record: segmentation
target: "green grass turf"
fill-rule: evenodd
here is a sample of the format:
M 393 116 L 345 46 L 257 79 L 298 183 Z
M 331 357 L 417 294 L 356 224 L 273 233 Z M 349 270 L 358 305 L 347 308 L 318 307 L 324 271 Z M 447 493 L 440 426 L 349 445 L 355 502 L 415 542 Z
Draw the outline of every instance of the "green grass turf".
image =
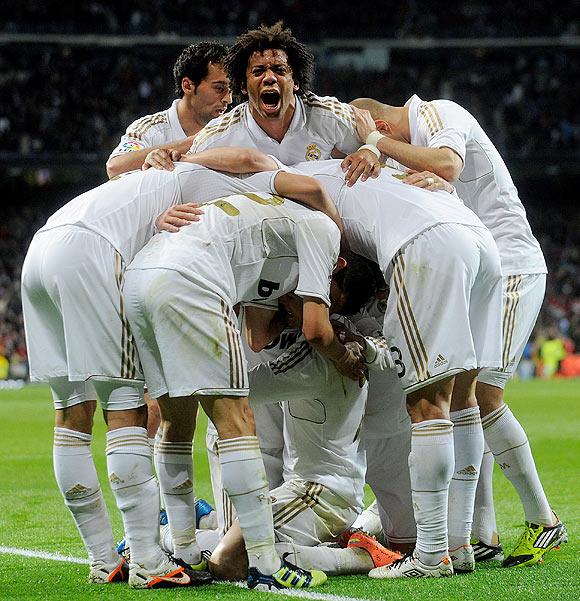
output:
M 523 424 L 531 441 L 542 480 L 553 506 L 567 525 L 570 541 L 561 551 L 549 553 L 544 564 L 528 568 L 503 570 L 496 564 L 478 565 L 475 574 L 439 580 L 372 581 L 365 577 L 335 577 L 315 592 L 358 598 L 398 600 L 507 600 L 512 601 L 580 599 L 580 566 L 578 537 L 580 533 L 580 380 L 558 381 L 522 381 L 511 384 L 505 396 Z M 0 392 L 0 546 L 31 549 L 83 557 L 84 551 L 70 517 L 65 509 L 53 479 L 51 460 L 52 434 L 52 411 L 47 388 L 30 386 L 20 390 Z M 128 599 L 150 597 L 156 598 L 237 599 L 257 594 L 228 585 L 218 585 L 202 589 L 174 591 L 134 591 L 123 585 L 96 586 L 86 583 L 87 566 L 0 554 L 0 599 Z M 496 506 L 503 543 L 509 549 L 515 543 L 524 515 L 514 491 L 497 469 L 495 481 Z M 197 495 L 212 499 L 204 447 L 204 436 L 198 436 L 195 445 Z M 100 418 L 95 430 L 94 452 L 102 482 L 106 482 L 104 454 L 104 427 Z M 117 536 L 122 537 L 121 521 L 115 509 L 109 488 L 105 483 L 104 488 Z M 200 433 L 205 431 L 205 418 L 199 423 Z M 270 598 L 267 594 L 259 593 L 257 598 Z

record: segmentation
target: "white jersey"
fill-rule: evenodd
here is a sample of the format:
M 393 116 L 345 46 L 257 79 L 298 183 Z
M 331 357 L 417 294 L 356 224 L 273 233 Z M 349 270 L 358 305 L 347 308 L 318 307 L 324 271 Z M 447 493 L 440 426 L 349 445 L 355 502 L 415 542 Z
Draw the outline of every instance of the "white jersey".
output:
M 75 226 L 90 230 L 105 238 L 120 254 L 127 265 L 139 251 L 155 233 L 155 218 L 173 205 L 191 202 L 204 202 L 225 195 L 261 190 L 269 191 L 275 172 L 259 173 L 244 179 L 228 176 L 197 165 L 176 162 L 174 171 L 164 171 L 153 169 L 128 172 L 76 197 L 52 215 L 39 231 L 44 231 L 63 226 Z
M 423 101 L 415 94 L 407 103 L 412 144 L 432 148 L 449 147 L 463 159 L 464 166 L 458 180 L 454 184 L 458 194 L 468 207 L 476 213 L 492 233 L 499 250 L 503 275 L 547 273 L 545 261 L 539 244 L 533 235 L 515 185 L 501 156 L 476 119 L 466 109 L 451 101 L 445 100 Z
M 232 306 L 240 302 L 271 301 L 295 289 L 296 295 L 317 297 L 330 306 L 329 290 L 332 271 L 338 256 L 340 234 L 336 224 L 325 215 L 283 198 L 266 194 L 247 193 L 222 198 L 204 205 L 205 212 L 202 220 L 183 228 L 177 233 L 163 233 L 154 237 L 135 258 L 128 269 L 155 269 L 174 270 L 189 280 L 202 284 L 209 290 L 227 300 Z
M 302 163 L 293 167 L 299 172 L 312 176 L 321 181 L 334 201 L 344 223 L 346 236 L 353 251 L 379 264 L 385 274 L 393 257 L 406 243 L 434 225 L 445 223 L 456 223 L 477 227 L 484 227 L 476 215 L 453 196 L 444 191 L 431 192 L 405 184 L 401 180 L 402 173 L 390 167 L 383 167 L 379 177 L 357 182 L 352 188 L 346 185 L 340 160 L 331 160 L 314 164 Z
M 285 164 L 291 165 L 304 161 L 317 161 L 329 158 L 334 147 L 347 154 L 359 148 L 360 142 L 356 132 L 356 123 L 352 107 L 332 97 L 319 97 L 310 92 L 302 96 L 295 96 L 296 108 L 288 130 L 281 142 L 271 139 L 257 123 L 251 113 L 248 102 L 242 103 L 227 113 L 211 121 L 196 137 L 189 152 L 195 153 L 213 147 L 227 146 L 255 148 L 275 157 Z
M 360 435 L 367 391 L 366 385 L 361 389 L 357 383 L 338 374 L 333 364 L 311 348 L 301 337 L 290 349 L 275 360 L 260 364 L 250 371 L 250 403 L 255 406 L 266 403 L 283 402 L 284 416 L 284 440 L 289 442 L 284 449 L 284 480 L 288 482 L 297 478 L 322 484 L 356 508 L 363 508 L 363 489 L 366 466 Z
M 121 138 L 119 143 L 109 156 L 109 159 L 116 156 L 143 149 L 161 145 L 188 137 L 182 127 L 179 120 L 177 110 L 177 105 L 180 99 L 176 99 L 168 109 L 150 115 L 146 115 L 136 120 L 128 126 L 125 133 Z

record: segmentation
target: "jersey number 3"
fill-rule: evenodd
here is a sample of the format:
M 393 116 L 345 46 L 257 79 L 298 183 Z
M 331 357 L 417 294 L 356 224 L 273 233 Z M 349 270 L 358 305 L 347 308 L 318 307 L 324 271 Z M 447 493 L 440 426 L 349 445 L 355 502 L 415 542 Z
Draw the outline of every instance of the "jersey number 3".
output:
M 394 358 L 394 362 L 397 369 L 397 374 L 400 379 L 405 375 L 406 371 L 405 365 L 402 360 L 402 353 L 400 349 L 395 346 L 389 347 L 389 349 Z

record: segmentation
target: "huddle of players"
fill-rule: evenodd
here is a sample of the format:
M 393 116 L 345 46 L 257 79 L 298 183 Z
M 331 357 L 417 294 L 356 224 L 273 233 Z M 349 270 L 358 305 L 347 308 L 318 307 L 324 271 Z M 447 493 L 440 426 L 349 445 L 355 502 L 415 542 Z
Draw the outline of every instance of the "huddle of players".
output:
M 504 163 L 472 116 L 452 102 L 411 100 L 403 107 L 390 107 L 364 98 L 358 103 L 375 118 L 331 98 L 319 98 L 307 90 L 313 69 L 311 53 L 278 25 L 245 33 L 224 57 L 230 83 L 250 100 L 222 115 L 232 97 L 221 65 L 224 51 L 211 43 L 188 48 L 183 55 L 205 51 L 202 76 L 175 72 L 182 94 L 169 110 L 134 122 L 107 164 L 109 174 L 146 165 L 159 168 L 129 173 L 75 199 L 50 218 L 33 239 L 23 270 L 23 301 L 33 380 L 49 380 L 56 408 L 54 458 L 56 479 L 88 550 L 94 583 L 128 578 L 132 586 L 149 588 L 203 584 L 211 580 L 196 540 L 191 449 L 198 401 L 215 424 L 218 474 L 239 518 L 211 555 L 212 572 L 221 578 L 247 574 L 250 588 L 312 587 L 326 580 L 321 568 L 331 573 L 369 571 L 373 577 L 444 576 L 473 569 L 475 551 L 470 542 L 475 495 L 485 440 L 522 498 L 527 520 L 526 532 L 505 565 L 526 565 L 565 539 L 565 529 L 552 512 L 539 483 L 525 434 L 501 398 L 537 315 L 545 283 L 545 266 Z M 403 468 L 410 447 L 409 470 L 397 469 L 406 506 L 398 513 L 396 488 L 377 494 L 382 525 L 393 547 L 398 519 L 413 509 L 418 534 L 413 554 L 393 556 L 371 539 L 355 532 L 347 549 L 319 547 L 350 527 L 362 507 L 361 421 L 366 393 L 375 399 L 375 412 L 368 410 L 363 430 L 379 431 L 365 442 L 368 466 Z M 124 521 L 132 564 L 117 556 L 90 450 L 95 392 L 106 412 L 108 476 Z M 282 400 L 285 449 L 283 484 L 270 494 L 250 406 L 276 402 Z M 373 271 L 357 257 L 339 258 L 340 233 L 354 252 L 378 264 L 391 291 L 379 314 L 357 316 L 361 332 L 385 336 L 365 338 L 330 323 L 330 313 L 354 313 L 372 293 Z M 158 492 L 147 434 L 143 394 L 143 372 L 149 394 L 160 402 L 162 437 L 155 449 L 155 467 L 168 518 L 171 558 L 161 551 L 157 522 Z M 245 344 L 259 352 L 289 327 L 289 319 L 305 336 L 279 357 L 247 370 Z M 491 504 L 475 530 L 482 559 L 501 554 Z M 191 153 L 174 165 L 196 132 L 183 126 L 199 93 L 206 93 L 206 119 L 217 117 L 194 138 Z M 412 175 L 378 164 L 381 153 L 418 171 Z M 482 219 L 445 191 L 450 187 L 436 172 L 454 181 L 461 197 Z M 263 419 L 280 422 L 280 405 L 268 405 Z M 500 187 L 507 188 L 509 202 L 493 202 Z M 327 161 L 333 151 L 351 153 L 342 161 Z M 404 397 L 412 428 L 399 416 Z M 275 428 L 260 428 L 264 448 Z M 489 502 L 491 487 L 489 473 L 481 495 Z M 216 172 L 256 173 L 242 179 Z M 309 210 L 289 199 L 320 209 L 332 218 Z M 279 558 L 289 551 L 299 567 Z M 369 385 L 355 385 L 371 369 Z M 153 235 L 157 227 L 179 232 Z M 223 523 L 227 502 L 219 507 Z

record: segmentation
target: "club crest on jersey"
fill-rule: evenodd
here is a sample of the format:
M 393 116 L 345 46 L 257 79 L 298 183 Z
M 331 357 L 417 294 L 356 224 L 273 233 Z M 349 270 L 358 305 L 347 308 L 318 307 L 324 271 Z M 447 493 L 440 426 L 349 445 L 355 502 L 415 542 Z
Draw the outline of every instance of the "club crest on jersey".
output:
M 144 144 L 138 141 L 128 141 L 124 143 L 120 149 L 120 152 L 127 153 L 127 152 L 131 152 L 143 149 L 145 147 Z
M 320 160 L 322 154 L 320 148 L 314 143 L 310 144 L 306 148 L 305 159 L 308 161 L 315 161 Z

